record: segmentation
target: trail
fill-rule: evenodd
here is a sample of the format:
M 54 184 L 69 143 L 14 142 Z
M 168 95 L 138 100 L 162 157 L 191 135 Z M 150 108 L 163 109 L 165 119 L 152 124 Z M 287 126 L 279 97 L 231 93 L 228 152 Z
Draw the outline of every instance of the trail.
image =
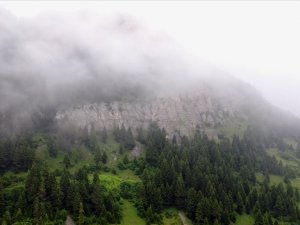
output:
M 183 225 L 189 225 L 187 221 L 187 219 L 184 213 L 185 212 L 179 211 L 179 213 L 178 213 Z
M 75 225 L 75 224 L 71 217 L 69 216 L 67 216 L 67 218 L 65 222 L 65 225 Z

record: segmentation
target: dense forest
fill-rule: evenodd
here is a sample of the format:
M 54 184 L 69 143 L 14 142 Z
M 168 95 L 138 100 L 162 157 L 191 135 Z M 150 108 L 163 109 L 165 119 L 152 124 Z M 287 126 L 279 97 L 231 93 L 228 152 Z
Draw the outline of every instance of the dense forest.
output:
M 252 127 L 247 129 L 241 137 L 235 135 L 231 138 L 221 137 L 217 140 L 211 140 L 200 129 L 196 129 L 194 136 L 189 137 L 177 135 L 171 137 L 155 123 L 151 123 L 147 129 L 140 128 L 135 131 L 129 128 L 115 126 L 112 132 L 105 130 L 99 131 L 84 129 L 75 137 L 61 138 L 53 132 L 36 133 L 10 138 L 1 138 L 0 143 L 0 216 L 1 224 L 63 224 L 67 217 L 72 218 L 76 224 L 120 224 L 124 215 L 122 208 L 122 199 L 131 202 L 137 210 L 138 216 L 144 219 L 147 224 L 165 224 L 163 219 L 165 210 L 172 207 L 185 213 L 195 225 L 226 225 L 235 224 L 239 215 L 252 215 L 255 225 L 300 224 L 299 204 L 300 200 L 299 189 L 290 181 L 299 175 L 297 169 L 285 165 L 275 157 L 267 153 L 267 149 L 278 148 L 281 152 L 293 150 L 299 158 L 300 148 L 287 144 L 281 136 L 275 133 L 262 131 Z M 121 182 L 117 189 L 111 189 L 100 180 L 99 175 L 108 173 L 112 176 L 123 170 L 130 170 L 141 182 Z M 105 145 L 111 138 L 118 148 L 116 155 L 120 158 L 115 165 L 110 164 L 112 154 Z M 80 163 L 85 160 L 79 155 L 80 149 L 85 149 L 92 158 L 90 163 Z M 46 161 L 55 160 L 62 157 L 62 167 L 55 168 Z M 144 150 L 144 154 L 133 156 L 129 154 L 137 145 Z M 282 182 L 275 184 L 271 182 L 271 176 L 283 177 Z M 41 156 L 41 148 L 47 151 L 47 158 Z

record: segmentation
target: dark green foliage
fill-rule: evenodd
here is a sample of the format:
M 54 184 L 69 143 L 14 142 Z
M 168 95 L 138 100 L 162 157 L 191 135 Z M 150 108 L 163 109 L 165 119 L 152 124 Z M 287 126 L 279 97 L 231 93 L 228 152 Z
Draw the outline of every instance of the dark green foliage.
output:
M 9 170 L 20 171 L 26 171 L 30 168 L 34 161 L 35 157 L 35 152 L 33 144 L 31 139 L 26 137 L 20 137 L 17 141 L 13 139 L 8 139 L 4 140 L 0 139 L 0 172 L 4 172 Z
M 106 144 L 108 136 L 107 133 L 106 127 L 105 126 L 100 134 L 101 140 L 104 144 L 105 142 Z
M 127 130 L 124 125 L 125 124 L 122 124 L 121 129 L 119 127 L 115 126 L 114 127 L 113 133 L 116 140 L 116 141 L 120 143 L 122 147 L 126 148 L 124 149 L 132 150 L 132 149 L 135 145 L 135 143 L 132 131 L 130 127 Z
M 288 174 L 289 170 L 281 166 L 276 160 L 265 153 L 263 146 L 268 145 L 254 130 L 248 129 L 243 139 L 235 136 L 232 141 L 224 139 L 219 143 L 209 139 L 198 130 L 192 139 L 185 138 L 181 145 L 173 144 L 167 141 L 165 133 L 154 122 L 147 131 L 146 146 L 146 159 L 147 165 L 143 175 L 143 187 L 141 193 L 141 201 L 138 208 L 141 215 L 147 217 L 152 212 L 160 212 L 164 206 L 175 206 L 186 211 L 191 219 L 197 224 L 223 224 L 228 225 L 235 222 L 235 214 L 257 213 L 256 223 L 273 224 L 271 217 L 280 218 L 287 218 L 292 221 L 299 221 L 299 215 L 296 200 L 300 195 L 286 180 L 286 188 L 281 184 L 277 186 L 270 186 L 269 173 L 280 175 Z M 258 184 L 255 177 L 255 171 L 261 171 L 267 176 L 263 184 Z
M 186 212 L 189 218 L 197 224 L 234 225 L 237 215 L 247 213 L 255 216 L 255 225 L 271 225 L 278 224 L 276 220 L 284 220 L 298 224 L 300 215 L 298 207 L 299 191 L 292 186 L 290 169 L 281 165 L 277 160 L 266 153 L 265 148 L 273 145 L 277 146 L 282 145 L 282 150 L 286 149 L 280 138 L 276 136 L 271 137 L 253 129 L 247 129 L 243 138 L 235 136 L 231 140 L 224 137 L 218 142 L 211 140 L 197 128 L 194 137 L 180 137 L 180 143 L 168 139 L 164 129 L 160 129 L 156 123 L 151 123 L 148 130 L 137 129 L 137 141 L 143 144 L 146 154 L 145 158 L 141 157 L 129 160 L 127 153 L 118 165 L 120 169 L 131 169 L 143 179 L 140 184 L 129 182 L 121 182 L 119 192 L 107 190 L 100 182 L 98 172 L 104 170 L 111 171 L 106 145 L 100 148 L 99 141 L 105 142 L 107 138 L 106 130 L 97 133 L 92 126 L 90 133 L 86 132 L 77 140 L 91 151 L 97 165 L 87 166 L 74 172 L 72 167 L 72 174 L 67 170 L 71 165 L 70 152 L 64 152 L 65 156 L 63 162 L 66 168 L 53 173 L 48 171 L 42 163 L 34 162 L 34 150 L 38 145 L 29 138 L 21 137 L 17 141 L 9 140 L 0 140 L 0 171 L 4 172 L 13 167 L 17 171 L 23 171 L 31 167 L 26 179 L 20 180 L 16 176 L 8 175 L 3 175 L 0 181 L 0 204 L 1 222 L 11 224 L 17 221 L 27 222 L 31 224 L 46 224 L 49 220 L 56 224 L 63 224 L 67 215 L 71 215 L 77 224 L 118 224 L 121 218 L 120 196 L 135 203 L 140 215 L 145 218 L 147 224 L 162 224 L 161 211 L 169 207 L 175 207 Z M 131 128 L 126 129 L 123 124 L 120 128 L 115 126 L 114 133 L 115 138 L 120 144 L 120 153 L 123 154 L 134 147 L 135 143 Z M 51 139 L 46 136 L 48 150 L 51 157 L 57 157 L 56 149 L 62 150 L 58 145 L 58 137 Z M 284 176 L 286 182 L 276 185 L 272 185 L 270 175 L 277 175 Z M 5 189 L 15 182 L 25 183 L 25 187 L 14 188 L 11 192 Z M 264 174 L 264 180 L 257 181 L 255 176 L 257 172 Z M 87 177 L 95 172 L 92 182 Z
M 71 166 L 71 162 L 70 157 L 69 155 L 65 155 L 64 158 L 63 162 L 65 166 L 65 168 L 69 168 Z
M 49 155 L 54 158 L 57 157 L 58 151 L 58 147 L 56 142 L 54 138 L 52 137 L 51 136 L 48 140 L 48 145 L 47 143 Z
M 63 171 L 58 186 L 57 179 L 54 173 L 50 173 L 42 163 L 36 163 L 30 170 L 25 183 L 25 189 L 18 192 L 11 193 L 11 195 L 5 197 L 4 204 L 0 210 L 3 210 L 0 219 L 7 224 L 12 224 L 12 222 L 20 222 L 29 221 L 29 224 L 48 224 L 48 222 L 53 221 L 53 224 L 63 224 L 67 215 L 71 215 L 74 220 L 80 224 L 93 224 L 119 223 L 121 216 L 119 201 L 119 196 L 103 188 L 100 183 L 98 174 L 94 175 L 93 184 L 88 181 L 88 173 L 86 168 L 81 168 L 73 175 L 66 170 Z M 0 195 L 2 192 L 0 188 Z M 6 205 L 7 209 L 5 210 Z
M 101 160 L 103 164 L 106 164 L 108 160 L 108 157 L 106 152 L 105 151 L 102 155 Z

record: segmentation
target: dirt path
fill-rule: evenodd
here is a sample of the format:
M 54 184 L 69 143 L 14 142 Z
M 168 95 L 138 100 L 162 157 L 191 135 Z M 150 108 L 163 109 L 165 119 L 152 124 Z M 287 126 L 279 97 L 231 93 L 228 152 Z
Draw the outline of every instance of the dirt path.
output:
M 185 212 L 179 211 L 179 213 L 178 213 L 183 225 L 189 225 L 187 221 L 187 219 L 184 213 Z
M 65 222 L 65 225 L 75 225 L 75 224 L 71 217 L 69 216 L 67 216 L 67 218 Z

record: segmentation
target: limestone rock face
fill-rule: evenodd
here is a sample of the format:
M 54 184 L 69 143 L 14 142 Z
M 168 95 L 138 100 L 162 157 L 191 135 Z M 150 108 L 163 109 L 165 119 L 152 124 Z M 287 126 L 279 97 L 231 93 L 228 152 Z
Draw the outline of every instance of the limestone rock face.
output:
M 210 133 L 218 127 L 229 121 L 237 119 L 245 121 L 249 120 L 250 112 L 267 104 L 260 94 L 252 87 L 247 84 L 235 79 L 230 79 L 224 80 L 216 79 L 207 80 L 199 83 L 195 82 L 187 86 L 183 89 L 171 89 L 174 91 L 165 91 L 147 98 L 140 98 L 128 100 L 123 100 L 76 105 L 69 107 L 62 108 L 57 112 L 56 117 L 59 126 L 83 128 L 90 128 L 93 126 L 96 130 L 105 128 L 111 130 L 116 125 L 130 127 L 134 130 L 138 127 L 142 127 L 146 128 L 151 121 L 156 121 L 161 128 L 165 128 L 166 132 L 171 134 L 175 131 L 180 131 L 180 134 L 191 135 L 194 131 L 197 125 L 200 129 L 205 130 Z M 209 136 L 215 136 L 215 133 Z
M 56 118 L 60 125 L 70 123 L 79 128 L 84 128 L 92 126 L 97 130 L 106 127 L 107 130 L 112 129 L 114 125 L 120 126 L 123 124 L 127 127 L 137 128 L 138 127 L 147 127 L 150 121 L 156 121 L 160 127 L 164 127 L 169 134 L 178 130 L 182 134 L 191 134 L 197 125 L 201 128 L 207 127 L 212 128 L 222 124 L 228 119 L 241 116 L 240 107 L 237 102 L 233 102 L 228 99 L 217 98 L 201 93 L 202 94 L 184 95 L 173 97 L 159 97 L 144 101 L 123 101 L 105 102 L 92 104 L 78 105 L 58 112 Z

